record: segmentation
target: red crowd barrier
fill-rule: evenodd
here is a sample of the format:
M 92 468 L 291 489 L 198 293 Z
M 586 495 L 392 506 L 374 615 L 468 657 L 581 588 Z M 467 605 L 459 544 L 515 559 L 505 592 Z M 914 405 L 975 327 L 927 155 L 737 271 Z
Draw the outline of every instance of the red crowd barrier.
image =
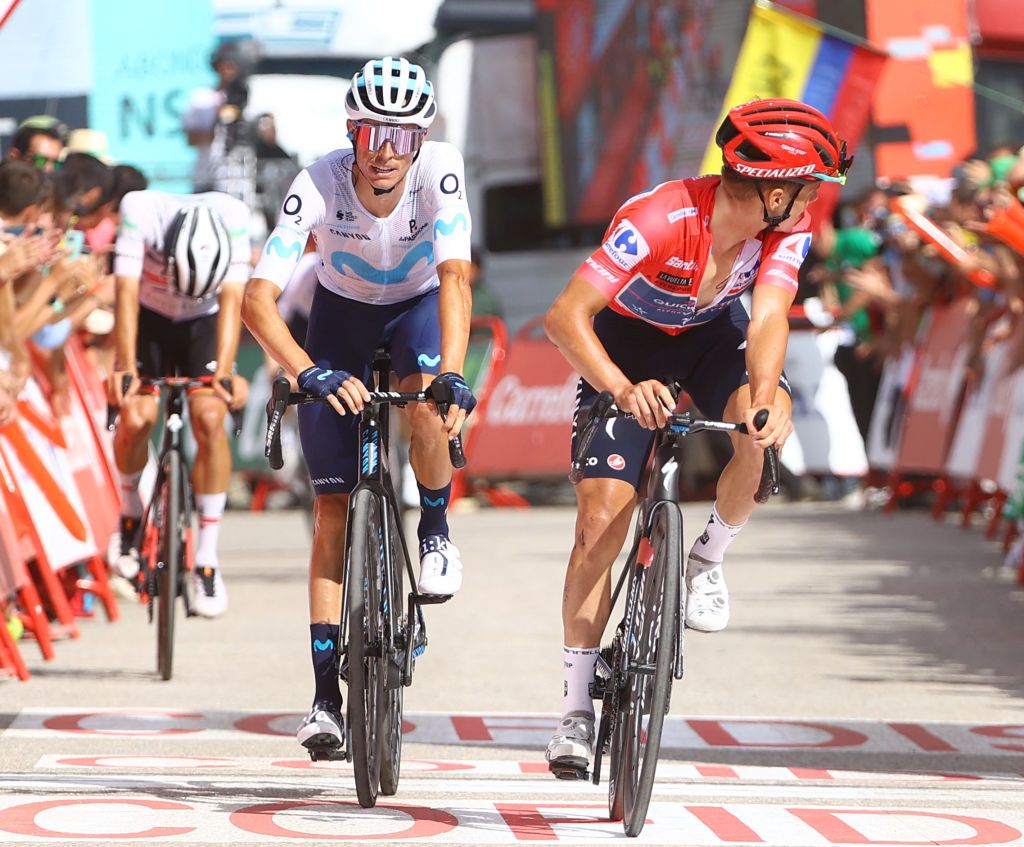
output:
M 992 511 L 986 530 L 990 539 L 996 536 L 1003 521 L 1002 506 L 1020 482 L 1024 436 L 1024 369 L 1013 367 L 1008 357 L 1010 342 L 997 343 L 982 357 L 984 372 L 970 375 L 967 368 L 971 306 L 967 298 L 948 305 L 932 306 L 920 332 L 907 378 L 900 375 L 907 363 L 889 362 L 883 377 L 870 438 L 872 466 L 888 469 L 886 511 L 893 511 L 903 499 L 921 491 L 934 492 L 932 515 L 938 520 L 955 504 L 959 506 L 962 526 L 969 527 L 976 511 L 987 503 Z M 1005 527 L 1005 546 L 1016 531 L 1011 523 Z M 884 444 L 895 444 L 890 466 Z M 1024 583 L 1024 561 L 1018 568 L 1018 580 Z
M 51 389 L 38 362 L 19 400 L 17 418 L 0 429 L 0 613 L 0 668 L 27 680 L 28 672 L 16 641 L 8 631 L 7 622 L 11 608 L 27 634 L 37 642 L 45 659 L 53 659 L 53 640 L 62 637 L 79 638 L 77 617 L 84 615 L 84 596 L 91 594 L 101 603 L 109 621 L 118 619 L 118 606 L 107 580 L 107 567 L 100 554 L 118 520 L 119 502 L 109 434 L 105 430 L 105 403 L 103 386 L 86 360 L 80 344 L 74 338 L 65 348 L 69 383 L 65 414 L 58 418 L 51 412 Z

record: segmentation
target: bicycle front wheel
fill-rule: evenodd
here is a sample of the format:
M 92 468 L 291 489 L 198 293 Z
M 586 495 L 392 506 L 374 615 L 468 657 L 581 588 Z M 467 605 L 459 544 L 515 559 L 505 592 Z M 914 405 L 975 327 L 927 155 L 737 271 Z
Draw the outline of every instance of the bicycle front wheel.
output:
M 676 630 L 678 624 L 679 576 L 682 552 L 681 535 L 681 515 L 677 504 L 669 503 L 659 507 L 653 515 L 650 538 L 654 556 L 649 567 L 637 563 L 633 579 L 638 580 L 635 610 L 625 633 L 627 682 L 620 715 L 620 732 L 613 741 L 619 752 L 616 786 L 621 793 L 621 806 L 626 834 L 635 838 L 644 826 L 655 777 L 663 727 L 669 701 Z
M 385 727 L 383 739 L 380 785 L 381 793 L 388 796 L 396 794 L 399 781 L 402 749 L 403 695 L 404 655 L 394 648 L 398 641 L 404 641 L 405 650 L 413 649 L 413 622 L 405 618 L 405 600 L 403 575 L 405 562 L 398 533 L 402 531 L 393 508 L 387 508 L 390 539 L 387 568 L 389 580 L 385 585 L 386 592 L 385 597 L 386 617 L 389 635 L 384 652 L 387 665 L 387 673 L 385 693 Z
M 156 565 L 157 607 L 157 670 L 163 680 L 171 680 L 173 671 L 174 631 L 181 558 L 184 552 L 184 536 L 182 500 L 183 496 L 182 456 L 172 449 L 165 457 L 163 468 L 163 480 L 158 493 L 158 557 Z
M 388 661 L 382 656 L 385 639 L 385 615 L 382 608 L 384 566 L 382 504 L 379 496 L 367 488 L 355 492 L 349 522 L 349 546 L 347 583 L 348 645 L 348 717 L 351 730 L 353 766 L 358 799 L 361 806 L 368 808 L 375 805 L 380 783 L 387 715 L 385 691 Z

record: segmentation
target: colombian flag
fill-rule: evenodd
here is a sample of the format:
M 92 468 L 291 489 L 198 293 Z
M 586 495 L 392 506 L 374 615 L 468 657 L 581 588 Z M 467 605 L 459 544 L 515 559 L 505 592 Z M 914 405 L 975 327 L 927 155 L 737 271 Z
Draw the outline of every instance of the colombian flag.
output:
M 765 0 L 757 0 L 753 6 L 747 30 L 716 128 L 732 106 L 758 98 L 780 97 L 800 100 L 813 106 L 829 117 L 838 133 L 853 151 L 863 133 L 869 116 L 872 92 L 887 57 L 866 44 L 855 44 L 830 34 L 814 20 L 783 11 Z M 702 165 L 702 173 L 718 173 L 721 167 L 721 152 L 711 138 Z M 827 192 L 822 191 L 823 202 L 815 203 L 816 207 L 833 205 L 824 201 Z

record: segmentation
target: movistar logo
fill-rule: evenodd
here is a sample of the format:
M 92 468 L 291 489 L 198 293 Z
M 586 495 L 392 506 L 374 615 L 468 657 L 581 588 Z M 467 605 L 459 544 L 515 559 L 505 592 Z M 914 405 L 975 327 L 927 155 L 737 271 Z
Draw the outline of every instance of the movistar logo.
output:
M 417 358 L 417 363 L 422 366 L 434 367 L 440 363 L 441 357 L 439 354 L 432 357 L 425 354 L 420 354 Z
M 435 222 L 434 229 L 434 235 L 435 239 L 439 235 L 450 236 L 454 234 L 458 228 L 464 231 L 468 231 L 469 225 L 468 220 L 464 214 L 460 212 L 453 219 L 450 223 L 439 220 Z
M 297 241 L 286 247 L 282 237 L 274 235 L 267 243 L 265 252 L 268 256 L 272 250 L 279 257 L 283 259 L 298 258 L 302 255 L 302 245 Z
M 326 652 L 334 649 L 334 643 L 332 639 L 327 639 L 326 641 L 316 640 L 313 643 L 313 648 L 315 652 Z
M 322 373 L 317 375 L 316 380 L 321 382 L 324 381 L 334 373 L 333 370 L 327 370 Z
M 444 505 L 446 501 L 444 496 L 438 498 L 434 500 L 424 495 L 423 500 L 424 504 L 429 507 L 436 507 Z

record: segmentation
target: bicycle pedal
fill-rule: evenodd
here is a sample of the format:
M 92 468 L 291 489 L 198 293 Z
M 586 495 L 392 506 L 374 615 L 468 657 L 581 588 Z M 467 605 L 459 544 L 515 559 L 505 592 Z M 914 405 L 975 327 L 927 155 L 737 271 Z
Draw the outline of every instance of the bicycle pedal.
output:
M 439 605 L 444 603 L 451 599 L 454 595 L 448 594 L 449 595 L 427 594 L 420 593 L 416 597 L 416 603 L 419 605 Z
M 591 779 L 586 763 L 579 763 L 559 761 L 554 762 L 549 762 L 549 770 L 558 780 L 573 781 L 582 781 Z
M 347 757 L 342 747 L 334 747 L 332 748 L 325 747 L 321 748 L 307 748 L 310 758 L 312 762 L 325 761 L 345 761 Z

